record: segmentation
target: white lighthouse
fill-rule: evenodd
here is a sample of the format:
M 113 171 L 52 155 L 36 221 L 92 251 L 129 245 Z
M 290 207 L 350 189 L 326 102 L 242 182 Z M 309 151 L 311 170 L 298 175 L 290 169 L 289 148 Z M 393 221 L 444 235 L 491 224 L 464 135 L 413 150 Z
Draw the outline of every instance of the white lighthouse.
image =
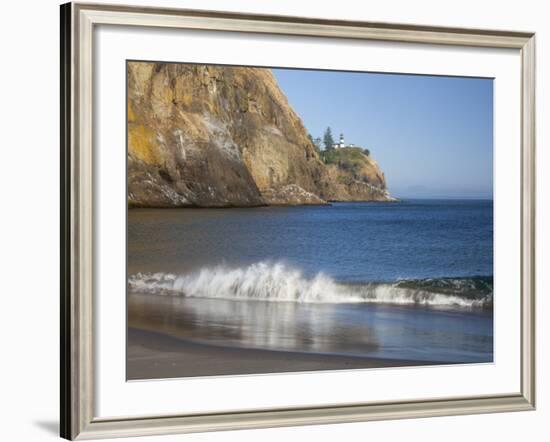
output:
M 341 148 L 345 147 L 345 144 L 344 137 L 343 133 L 340 134 L 339 143 L 339 147 Z
M 341 132 L 339 139 L 339 141 L 332 144 L 332 148 L 335 149 L 346 148 L 359 147 L 352 143 L 346 145 L 343 132 L 342 134 Z

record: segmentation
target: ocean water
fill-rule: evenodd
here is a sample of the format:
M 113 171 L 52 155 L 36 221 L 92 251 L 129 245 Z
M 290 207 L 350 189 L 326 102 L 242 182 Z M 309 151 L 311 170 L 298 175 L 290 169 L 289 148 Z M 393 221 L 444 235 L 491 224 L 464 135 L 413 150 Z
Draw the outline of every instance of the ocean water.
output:
M 161 330 L 193 341 L 226 346 L 442 362 L 488 362 L 493 360 L 493 205 L 491 201 L 453 200 L 408 200 L 396 203 L 337 203 L 330 206 L 272 207 L 241 209 L 137 209 L 128 211 L 128 287 L 129 324 L 148 322 Z

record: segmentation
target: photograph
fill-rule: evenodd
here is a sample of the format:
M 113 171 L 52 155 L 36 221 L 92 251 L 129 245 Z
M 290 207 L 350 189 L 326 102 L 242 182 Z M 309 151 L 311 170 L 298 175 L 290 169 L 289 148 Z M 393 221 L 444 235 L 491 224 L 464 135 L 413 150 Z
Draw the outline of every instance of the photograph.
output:
M 131 380 L 441 365 L 493 363 L 493 78 L 484 78 L 257 67 L 127 60 L 127 326 L 126 377 Z

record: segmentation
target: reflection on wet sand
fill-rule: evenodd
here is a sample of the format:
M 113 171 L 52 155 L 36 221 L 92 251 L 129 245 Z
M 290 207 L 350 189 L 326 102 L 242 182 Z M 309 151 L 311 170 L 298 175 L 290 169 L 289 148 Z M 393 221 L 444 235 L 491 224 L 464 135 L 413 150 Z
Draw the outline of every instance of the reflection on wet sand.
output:
M 162 333 L 192 342 L 225 347 L 287 351 L 309 353 L 424 361 L 459 362 L 491 362 L 493 356 L 485 351 L 492 340 L 492 331 L 486 313 L 471 311 L 452 311 L 373 304 L 314 304 L 286 302 L 243 301 L 172 296 L 155 296 L 133 293 L 128 296 L 128 326 Z
M 178 297 L 155 297 L 134 294 L 129 297 L 128 310 L 129 325 L 161 332 L 196 342 L 233 347 L 338 354 L 364 354 L 377 348 L 378 344 L 374 330 L 366 324 L 346 324 L 342 322 L 345 315 L 341 306 L 329 305 L 310 305 L 293 303 L 249 302 L 203 299 L 193 299 Z

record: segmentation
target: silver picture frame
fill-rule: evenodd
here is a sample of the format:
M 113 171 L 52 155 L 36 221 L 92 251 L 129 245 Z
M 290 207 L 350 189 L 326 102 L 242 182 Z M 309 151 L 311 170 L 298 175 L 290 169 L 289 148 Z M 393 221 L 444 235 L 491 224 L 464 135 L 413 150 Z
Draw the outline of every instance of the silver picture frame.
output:
M 464 414 L 533 410 L 535 406 L 535 33 L 511 32 L 318 19 L 297 17 L 241 14 L 237 13 L 77 3 L 61 5 L 61 302 L 61 436 L 71 440 L 285 426 L 350 422 Z M 93 133 L 93 40 L 94 26 L 104 25 L 212 30 L 238 32 L 418 43 L 472 47 L 509 48 L 518 50 L 521 56 L 521 267 L 517 270 L 521 275 L 521 391 L 507 394 L 451 397 L 445 399 L 355 403 L 344 405 L 320 404 L 316 407 L 233 411 L 214 413 L 105 419 L 94 416 L 93 259 Z

